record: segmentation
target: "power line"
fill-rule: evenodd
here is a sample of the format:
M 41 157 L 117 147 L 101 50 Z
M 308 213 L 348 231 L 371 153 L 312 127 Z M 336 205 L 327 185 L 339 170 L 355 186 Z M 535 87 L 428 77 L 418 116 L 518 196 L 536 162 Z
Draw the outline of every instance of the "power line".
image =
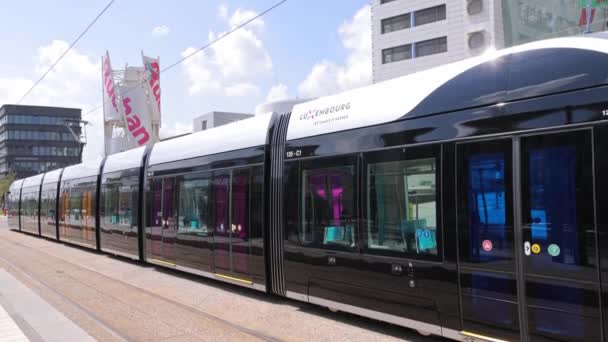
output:
M 198 53 L 206 49 L 216 43 L 222 39 L 238 30 L 257 19 L 261 17 L 288 1 L 289 0 L 283 0 L 276 3 L 264 11 L 248 20 L 239 25 L 230 31 L 212 41 L 205 45 L 188 55 L 184 57 L 172 64 L 162 70 L 161 72 L 167 71 Z
M 92 109 L 89 110 L 84 114 L 87 115 L 94 112 L 103 107 L 103 104 L 101 104 L 97 106 Z
M 98 20 L 109 8 L 113 4 L 115 0 L 111 0 L 104 8 L 85 29 L 72 43 L 69 47 L 48 69 L 34 84 L 21 98 L 16 104 L 20 104 L 31 92 L 54 68 L 62 59 L 76 44 L 88 31 Z
M 271 11 L 275 9 L 283 4 L 289 0 L 281 0 L 257 15 L 242 23 L 226 33 L 205 45 L 201 47 L 195 51 L 187 55 L 161 70 L 160 73 L 166 72 L 171 69 L 200 52 L 208 48 L 214 44 L 218 42 L 229 35 L 240 29 Z M 103 103 L 86 112 L 85 116 L 86 115 L 95 112 L 103 106 Z M 127 94 L 138 86 L 133 87 L 128 89 L 120 95 Z

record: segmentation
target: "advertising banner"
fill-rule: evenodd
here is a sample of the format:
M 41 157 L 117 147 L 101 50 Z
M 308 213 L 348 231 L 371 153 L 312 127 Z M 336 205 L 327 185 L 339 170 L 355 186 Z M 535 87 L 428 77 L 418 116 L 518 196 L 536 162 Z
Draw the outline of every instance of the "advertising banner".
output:
M 115 87 L 109 55 L 109 54 L 106 50 L 106 55 L 102 57 L 103 102 L 104 122 L 112 121 L 121 122 L 124 118 L 121 114 L 120 102 L 118 100 Z
M 151 127 L 151 121 L 149 107 L 147 104 L 147 98 L 144 81 L 142 83 L 129 86 L 128 83 L 119 87 L 120 95 L 124 109 L 126 128 L 126 134 L 130 140 L 136 142 L 136 146 L 140 146 L 154 142 Z M 138 69 L 127 69 L 125 72 L 125 79 L 140 79 Z
M 160 96 L 161 92 L 160 83 L 160 73 L 159 60 L 157 57 L 156 59 L 145 56 L 142 52 L 142 56 L 144 67 L 147 71 L 146 87 L 146 91 L 154 100 L 154 106 L 151 106 L 151 119 L 154 121 L 160 121 L 161 105 Z

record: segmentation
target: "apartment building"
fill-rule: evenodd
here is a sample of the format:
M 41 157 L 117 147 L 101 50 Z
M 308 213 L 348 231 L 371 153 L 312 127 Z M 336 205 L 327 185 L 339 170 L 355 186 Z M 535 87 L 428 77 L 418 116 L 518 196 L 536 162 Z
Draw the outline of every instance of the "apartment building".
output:
M 372 0 L 372 18 L 373 80 L 377 82 L 478 55 L 490 49 L 499 49 L 540 39 L 562 36 L 580 34 L 589 29 L 594 32 L 606 30 L 608 1 L 602 0 L 466 0 Z M 588 20 L 591 27 L 586 26 Z

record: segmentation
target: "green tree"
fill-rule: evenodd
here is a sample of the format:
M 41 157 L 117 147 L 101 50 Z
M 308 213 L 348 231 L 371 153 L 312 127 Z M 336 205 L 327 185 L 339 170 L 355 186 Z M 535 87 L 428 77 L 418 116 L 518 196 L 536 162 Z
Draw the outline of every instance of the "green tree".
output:
M 10 186 L 14 181 L 16 177 L 15 173 L 12 173 L 12 172 L 7 175 L 1 178 L 0 179 L 0 196 L 4 194 L 9 191 Z

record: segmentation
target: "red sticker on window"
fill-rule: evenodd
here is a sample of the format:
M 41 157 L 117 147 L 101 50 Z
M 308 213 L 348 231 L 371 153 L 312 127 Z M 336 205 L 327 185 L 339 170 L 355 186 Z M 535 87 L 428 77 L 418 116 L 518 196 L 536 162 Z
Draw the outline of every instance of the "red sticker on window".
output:
M 493 246 L 491 241 L 489 240 L 484 240 L 482 244 L 482 248 L 486 251 L 488 252 L 492 250 Z

